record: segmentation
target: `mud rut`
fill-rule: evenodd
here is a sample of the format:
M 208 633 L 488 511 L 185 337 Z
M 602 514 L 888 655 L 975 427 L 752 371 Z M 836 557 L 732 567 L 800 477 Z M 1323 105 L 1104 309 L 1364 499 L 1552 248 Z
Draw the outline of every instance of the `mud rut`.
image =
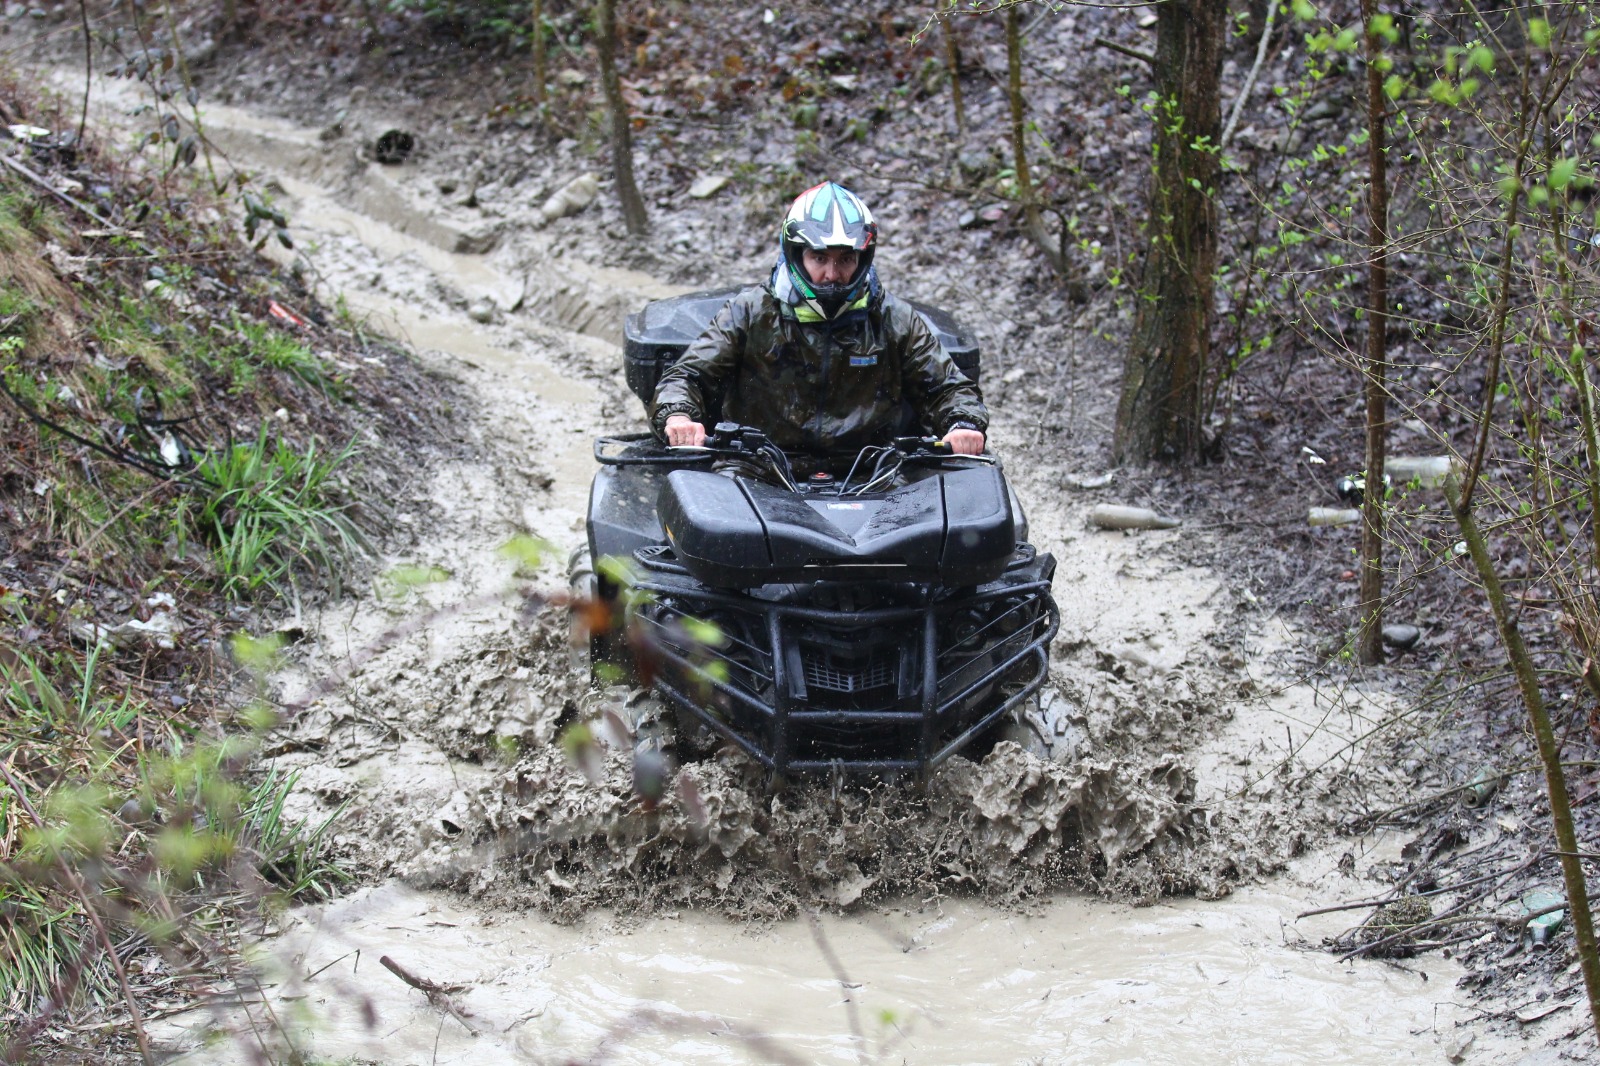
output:
M 801 787 L 768 797 L 760 774 L 726 756 L 687 767 L 697 801 L 638 812 L 625 755 L 614 751 L 591 781 L 552 743 L 562 723 L 595 715 L 628 694 L 591 692 L 570 666 L 560 614 L 525 611 L 500 545 L 526 532 L 560 547 L 531 583 L 561 589 L 566 549 L 580 542 L 595 430 L 637 428 L 641 411 L 623 383 L 617 342 L 624 313 L 675 289 L 642 275 L 581 262 L 557 234 L 528 225 L 529 205 L 499 204 L 497 213 L 442 205 L 426 167 L 381 168 L 306 129 L 219 106 L 206 113 L 210 134 L 236 162 L 275 184 L 330 303 L 337 295 L 374 328 L 412 343 L 431 367 L 460 381 L 474 408 L 458 412 L 461 457 L 436 465 L 401 514 L 389 563 L 442 567 L 448 578 L 400 593 L 384 584 L 299 622 L 309 634 L 278 683 L 289 699 L 336 670 L 351 678 L 275 737 L 271 759 L 300 775 L 300 814 L 313 819 L 348 803 L 339 838 L 367 885 L 329 906 L 295 911 L 262 950 L 266 1005 L 226 1016 L 174 1018 L 160 1037 L 189 1061 L 245 1061 L 269 1007 L 315 1058 L 389 1062 L 534 1061 L 604 1056 L 623 1062 L 792 1061 L 1429 1061 L 1470 1048 L 1470 1061 L 1499 1061 L 1512 1051 L 1461 1025 L 1451 963 L 1338 965 L 1314 946 L 1348 925 L 1339 915 L 1295 922 L 1295 911 L 1372 891 L 1319 850 L 1289 861 L 1321 816 L 1315 798 L 1282 794 L 1275 767 L 1349 756 L 1384 707 L 1322 696 L 1269 665 L 1296 636 L 1176 551 L 1190 532 L 1097 533 L 1084 526 L 1089 501 L 1067 487 L 1087 471 L 1012 464 L 1037 545 L 1056 554 L 1063 625 L 1053 651 L 1051 695 L 1072 709 L 1063 762 L 1046 763 L 1005 745 L 978 765 L 957 760 L 926 789 Z M 455 990 L 453 1019 L 377 965 L 380 954 Z M 1002 455 L 1032 443 L 1023 412 L 1000 410 L 992 441 Z M 1364 870 L 1399 842 L 1369 838 L 1355 847 Z M 104 117 L 118 120 L 123 84 L 99 89 Z M 1263 888 L 1234 886 L 1281 869 Z

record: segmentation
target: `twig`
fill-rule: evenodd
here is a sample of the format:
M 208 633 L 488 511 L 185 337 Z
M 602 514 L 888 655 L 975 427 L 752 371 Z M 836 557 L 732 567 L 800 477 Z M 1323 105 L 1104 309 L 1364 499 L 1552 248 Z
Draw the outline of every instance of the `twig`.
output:
M 860 1023 L 858 1006 L 851 992 L 852 985 L 847 972 L 831 946 L 822 928 L 819 916 L 815 911 L 807 911 L 807 918 L 813 938 L 841 987 L 845 997 L 846 1012 L 852 1034 L 857 1038 L 860 1062 L 867 1063 L 866 1039 Z
M 473 1035 L 478 1035 L 479 1029 L 472 1020 L 473 1015 L 455 1002 L 451 994 L 464 990 L 468 986 L 459 984 L 445 985 L 415 975 L 385 954 L 379 958 L 380 964 L 409 986 L 423 993 L 433 1007 L 454 1017 Z
M 80 121 L 74 146 L 78 153 L 82 152 L 86 127 L 93 73 L 92 48 L 92 37 L 87 12 L 87 0 L 79 0 L 80 16 L 84 39 L 85 77 L 85 86 Z
M 1253 89 L 1266 56 L 1279 4 L 1274 1 L 1267 4 L 1267 14 L 1258 45 L 1254 62 L 1236 100 L 1227 124 L 1219 140 L 1219 148 L 1226 148 L 1234 133 L 1248 98 Z
M 1149 65 L 1153 68 L 1155 64 L 1155 56 L 1151 53 L 1145 52 L 1116 42 L 1102 36 L 1096 36 L 1092 43 L 1098 47 L 1102 47 L 1140 61 Z

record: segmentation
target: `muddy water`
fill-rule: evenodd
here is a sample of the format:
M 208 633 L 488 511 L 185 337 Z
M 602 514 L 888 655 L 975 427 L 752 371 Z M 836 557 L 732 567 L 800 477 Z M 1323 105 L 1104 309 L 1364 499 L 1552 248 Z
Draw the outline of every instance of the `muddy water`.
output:
M 391 884 L 360 892 L 319 912 L 303 912 L 275 948 L 300 975 L 320 971 L 313 981 L 287 981 L 273 990 L 315 1018 L 291 1029 L 301 1049 L 321 1059 L 367 1058 L 387 1063 L 540 1062 L 572 1058 L 655 1064 L 684 1062 L 1149 1063 L 1354 1064 L 1445 1061 L 1441 1045 L 1457 1039 L 1447 971 L 1342 967 L 1326 954 L 1284 946 L 1316 930 L 1285 923 L 1299 903 L 1278 891 L 1250 891 L 1222 906 L 1182 901 L 1140 909 L 1074 899 L 1057 899 L 1041 915 L 1021 916 L 959 901 L 751 930 L 693 912 L 619 928 L 613 915 L 598 915 L 572 929 L 473 908 L 458 897 L 416 892 Z M 416 976 L 462 988 L 452 996 L 464 1017 L 447 1019 L 377 962 L 384 954 Z M 186 1061 L 245 1061 L 241 1050 L 226 1042 Z
M 1418 972 L 1367 963 L 1347 968 L 1308 946 L 1348 925 L 1338 917 L 1295 923 L 1295 911 L 1374 890 L 1342 875 L 1307 874 L 1216 902 L 1176 901 L 1141 909 L 1059 894 L 1022 914 L 972 901 L 882 905 L 846 916 L 753 927 L 696 910 L 632 921 L 597 912 L 572 926 L 387 881 L 320 910 L 296 911 L 282 936 L 261 946 L 272 1013 L 317 1057 L 392 1062 L 541 1061 L 572 1056 L 655 1063 L 690 1061 L 909 1062 L 1431 1062 L 1459 1039 L 1451 964 L 1434 959 Z M 614 422 L 620 312 L 671 290 L 645 277 L 573 263 L 510 217 L 489 241 L 484 222 L 432 204 L 421 176 L 382 171 L 283 123 L 219 108 L 209 115 L 210 134 L 280 187 L 296 233 L 327 289 L 470 385 L 479 397 L 483 455 L 441 468 L 430 488 L 437 526 L 411 560 L 448 563 L 450 579 L 417 595 L 416 609 L 463 601 L 499 580 L 494 546 L 521 530 L 567 546 L 580 539 L 593 427 Z M 1038 543 L 1062 559 L 1063 623 L 1055 673 L 1086 707 L 1085 737 L 1094 738 L 1096 714 L 1123 732 L 1145 701 L 1193 702 L 1194 689 L 1236 681 L 1207 666 L 1206 642 L 1229 598 L 1214 575 L 1166 556 L 1180 532 L 1132 537 L 1086 531 L 1081 507 L 1036 469 L 1021 477 Z M 427 689 L 446 665 L 518 661 L 505 647 L 505 609 L 451 617 L 365 672 L 348 707 L 321 707 L 326 754 L 283 755 L 284 768 L 301 771 L 307 815 L 348 799 L 350 847 L 389 870 L 456 821 L 486 777 L 483 767 L 456 761 L 417 720 L 478 714 L 470 699 L 503 678 L 474 676 L 472 691 Z M 1187 752 L 1201 800 L 1217 803 L 1272 787 L 1274 766 L 1335 756 L 1366 727 L 1354 710 L 1337 719 L 1309 689 L 1269 683 L 1270 697 L 1229 705 L 1227 727 L 1200 732 Z M 359 603 L 326 617 L 287 691 L 340 662 L 394 621 L 395 606 Z M 242 1015 L 173 1018 L 161 1038 L 193 1062 L 246 1060 L 245 1043 L 203 1044 L 210 1029 L 262 1028 L 268 1016 L 259 1006 Z M 450 1019 L 377 963 L 385 953 L 417 976 L 453 986 L 463 1017 Z M 550 678 L 533 678 L 533 716 L 549 716 Z M 1265 627 L 1255 637 L 1261 655 L 1293 637 Z M 527 292 L 541 286 L 559 297 L 528 304 Z M 1154 743 L 1184 743 L 1146 722 Z M 1471 1061 L 1500 1061 L 1479 1042 Z M 1255 661 L 1237 674 L 1266 673 Z

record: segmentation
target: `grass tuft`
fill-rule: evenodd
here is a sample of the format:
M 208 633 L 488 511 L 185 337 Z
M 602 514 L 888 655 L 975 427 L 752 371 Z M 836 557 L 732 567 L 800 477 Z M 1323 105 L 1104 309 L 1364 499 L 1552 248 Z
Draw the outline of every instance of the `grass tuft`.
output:
M 353 445 L 334 455 L 321 455 L 314 442 L 298 452 L 281 438 L 273 442 L 265 424 L 255 442 L 235 445 L 206 454 L 199 465 L 199 473 L 216 488 L 189 518 L 212 549 L 223 579 L 226 594 L 240 597 L 265 587 L 281 590 L 297 563 L 334 575 L 341 560 L 366 547 L 365 539 L 342 506 L 330 502 L 330 477 L 354 453 Z

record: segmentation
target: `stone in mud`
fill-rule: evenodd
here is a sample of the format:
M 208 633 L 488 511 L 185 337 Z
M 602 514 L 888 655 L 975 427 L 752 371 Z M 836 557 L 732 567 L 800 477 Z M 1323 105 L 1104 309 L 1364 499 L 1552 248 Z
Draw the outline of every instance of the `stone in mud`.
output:
M 1161 514 L 1151 509 L 1111 504 L 1099 504 L 1090 513 L 1090 523 L 1098 528 L 1114 530 L 1162 530 L 1176 528 L 1182 520 Z
M 1381 636 L 1384 644 L 1401 651 L 1409 650 L 1419 642 L 1421 635 L 1421 631 L 1417 626 L 1406 624 L 1391 624 L 1382 627 Z
M 712 196 L 728 185 L 731 179 L 728 175 L 720 174 L 709 174 L 701 177 L 692 184 L 688 192 L 689 197 L 696 199 L 705 199 Z
M 584 173 L 559 189 L 547 199 L 537 215 L 545 224 L 580 212 L 588 207 L 598 197 L 599 185 L 598 177 L 592 173 Z

